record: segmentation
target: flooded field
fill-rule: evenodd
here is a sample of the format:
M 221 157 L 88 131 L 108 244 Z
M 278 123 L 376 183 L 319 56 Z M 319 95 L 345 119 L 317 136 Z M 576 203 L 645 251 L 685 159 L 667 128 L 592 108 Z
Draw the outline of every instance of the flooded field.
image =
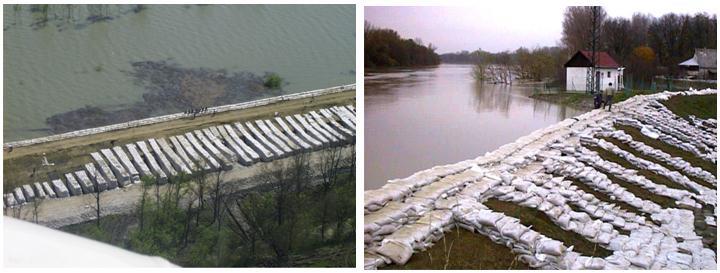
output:
M 484 84 L 478 85 L 471 75 L 472 65 L 442 65 L 436 68 L 418 69 L 365 74 L 365 189 L 377 189 L 390 179 L 408 176 L 414 172 L 434 166 L 474 158 L 533 131 L 581 113 L 570 107 L 529 98 L 534 89 L 530 87 Z
M 199 108 L 232 103 L 353 83 L 355 79 L 355 9 L 352 5 L 61 5 L 5 5 L 3 26 L 4 44 L 4 142 L 44 136 L 56 133 Z M 265 85 L 268 73 L 277 74 L 283 82 L 271 88 Z

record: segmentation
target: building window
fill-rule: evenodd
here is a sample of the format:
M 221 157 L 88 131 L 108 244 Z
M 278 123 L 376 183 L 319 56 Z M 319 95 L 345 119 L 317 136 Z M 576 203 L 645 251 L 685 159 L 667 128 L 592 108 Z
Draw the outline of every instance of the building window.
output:
M 609 70 L 607 73 L 607 77 L 610 78 L 611 78 L 611 73 Z

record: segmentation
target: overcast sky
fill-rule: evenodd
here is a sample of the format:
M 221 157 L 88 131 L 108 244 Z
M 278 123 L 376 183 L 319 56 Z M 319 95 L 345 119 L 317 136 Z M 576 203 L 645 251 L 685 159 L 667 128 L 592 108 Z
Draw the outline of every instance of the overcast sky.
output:
M 392 28 L 405 38 L 419 38 L 426 44 L 430 42 L 437 47 L 438 54 L 466 50 L 472 51 L 480 48 L 492 52 L 515 49 L 521 46 L 530 48 L 538 46 L 552 46 L 557 44 L 561 37 L 563 15 L 566 5 L 559 2 L 539 1 L 520 3 L 506 1 L 504 6 L 498 4 L 478 6 L 447 6 L 443 7 L 431 6 L 411 7 L 407 6 L 399 7 L 382 6 L 378 7 L 365 7 L 365 19 L 375 26 Z M 669 12 L 694 14 L 698 12 L 717 13 L 712 1 L 694 0 L 657 2 L 653 1 L 627 1 L 609 1 L 603 5 L 609 16 L 630 18 L 635 12 L 648 13 L 658 17 Z

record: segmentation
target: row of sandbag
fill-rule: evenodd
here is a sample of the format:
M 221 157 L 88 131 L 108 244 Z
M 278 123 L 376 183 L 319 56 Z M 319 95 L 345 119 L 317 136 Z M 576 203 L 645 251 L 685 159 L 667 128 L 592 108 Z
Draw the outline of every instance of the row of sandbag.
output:
M 615 236 L 608 242 L 608 248 L 614 250 L 614 255 L 605 259 L 612 262 L 618 268 L 628 269 L 627 265 L 645 269 L 668 269 L 709 268 L 714 266 L 714 262 L 708 263 L 697 262 L 697 257 L 708 257 L 708 250 L 702 248 L 701 238 L 694 235 L 692 219 L 692 212 L 687 210 L 671 209 L 664 209 L 652 214 L 653 219 L 662 223 L 663 227 L 658 227 L 650 223 L 643 223 L 644 218 L 629 212 L 615 214 L 619 216 L 625 216 L 626 224 L 621 226 L 613 220 L 612 224 L 617 227 L 631 232 L 630 236 L 622 235 Z M 584 209 L 590 214 L 596 207 L 589 203 L 583 206 L 583 200 L 579 200 L 575 205 Z M 582 182 L 602 192 L 606 192 L 597 184 L 593 184 L 591 178 Z M 553 159 L 545 160 L 544 165 L 550 166 L 554 164 L 566 164 L 559 161 L 550 163 Z M 671 233 L 678 234 L 684 241 L 679 243 L 673 236 L 664 236 Z M 556 173 L 560 175 L 569 173 L 564 171 L 558 171 L 562 167 L 554 166 Z M 590 196 L 583 194 L 582 199 L 588 198 Z M 601 216 L 597 212 L 592 216 Z M 715 261 L 713 256 L 710 260 Z M 588 178 L 586 174 L 582 176 Z M 609 195 L 613 196 L 612 191 Z M 601 206 L 607 208 L 610 206 Z
M 621 130 L 617 130 L 613 131 L 600 133 L 602 136 L 614 138 L 626 144 L 642 154 L 669 165 L 690 175 L 701 179 L 712 184 L 716 184 L 716 177 L 711 173 L 699 167 L 695 167 L 681 157 L 674 157 L 667 153 L 663 152 L 663 151 L 652 147 L 640 141 L 636 141 L 628 134 Z
M 717 133 L 717 120 L 712 118 L 708 119 L 704 119 L 698 118 L 697 117 L 693 115 L 689 115 L 690 123 L 691 124 L 701 130 L 704 130 L 714 135 L 718 134 Z
M 699 149 L 711 152 L 715 152 L 716 139 L 715 134 L 711 134 L 697 128 L 691 124 L 685 119 L 678 116 L 663 105 L 659 100 L 669 99 L 670 95 L 675 96 L 710 94 L 715 94 L 717 90 L 711 91 L 706 92 L 685 92 L 667 93 L 654 96 L 648 96 L 640 104 L 635 107 L 623 109 L 623 113 L 633 116 L 647 124 L 656 127 L 665 134 L 671 135 L 683 141 L 697 146 Z
M 695 204 L 691 197 L 695 195 L 689 191 L 671 188 L 670 188 L 665 185 L 656 183 L 649 179 L 641 175 L 637 174 L 637 171 L 632 169 L 628 169 L 617 163 L 605 159 L 601 157 L 596 153 L 582 146 L 577 146 L 574 153 L 566 153 L 592 168 L 614 176 L 616 178 L 625 182 L 636 185 L 655 194 L 671 198 L 679 202 L 684 201 L 690 202 L 690 204 Z M 615 194 L 619 194 L 618 192 L 614 192 Z
M 174 136 L 167 138 L 154 138 L 94 152 L 90 154 L 95 163 L 86 163 L 81 170 L 67 173 L 62 177 L 46 182 L 37 182 L 15 188 L 12 192 L 3 195 L 4 205 L 10 207 L 21 205 L 39 198 L 61 198 L 124 187 L 140 182 L 140 176 L 157 177 L 160 183 L 165 183 L 169 179 L 183 174 L 188 175 L 196 171 L 230 170 L 236 161 L 243 165 L 248 165 L 261 161 L 268 161 L 287 156 L 299 151 L 318 149 L 331 145 L 338 145 L 353 140 L 356 128 L 354 107 L 349 106 L 334 106 L 303 114 L 281 117 L 277 117 L 273 120 L 258 120 L 250 122 L 213 126 Z
M 494 242 L 507 246 L 518 256 L 519 260 L 533 268 L 550 269 L 603 269 L 607 266 L 603 259 L 582 256 L 566 246 L 560 241 L 547 237 L 527 226 L 521 224 L 519 219 L 505 215 L 491 210 L 479 203 L 475 204 L 466 203 L 453 208 L 456 220 L 461 227 L 488 237 Z
M 678 116 L 658 101 L 651 101 L 644 108 L 646 115 L 639 117 L 665 133 L 671 134 L 683 140 L 693 139 L 698 143 L 704 144 L 700 148 L 706 149 L 706 151 L 715 151 L 716 153 L 715 144 L 716 140 L 715 135 L 698 128 L 692 124 L 686 119 Z
M 621 149 L 612 143 L 601 139 L 592 138 L 592 140 L 583 141 L 585 144 L 594 145 L 614 154 L 619 157 L 624 159 L 638 168 L 650 171 L 665 177 L 677 184 L 683 187 L 683 189 L 678 189 L 670 188 L 665 185 L 655 183 L 645 177 L 635 174 L 631 174 L 624 172 L 626 169 L 615 162 L 615 169 L 621 173 L 618 177 L 629 182 L 643 186 L 658 194 L 668 196 L 680 201 L 683 205 L 687 205 L 691 207 L 700 207 L 691 197 L 699 199 L 710 204 L 715 204 L 716 198 L 712 198 L 717 194 L 715 190 L 707 188 L 691 180 L 679 172 L 669 170 L 661 165 L 642 159 L 627 151 Z M 577 150 L 583 151 L 588 155 L 592 156 L 591 152 L 583 147 Z M 692 192 L 686 189 L 692 189 L 696 192 Z M 592 164 L 600 164 L 594 162 Z
M 425 186 L 435 182 L 444 177 L 459 173 L 477 165 L 474 160 L 467 160 L 458 163 L 440 166 L 436 166 L 432 168 L 417 172 L 406 178 L 391 180 L 378 189 L 364 191 L 364 209 L 366 214 L 382 209 L 388 202 L 401 200 L 408 196 L 412 193 Z
M 689 140 L 677 138 L 676 136 L 670 134 L 664 133 L 661 129 L 654 126 L 649 126 L 638 119 L 642 112 L 623 111 L 626 115 L 617 119 L 616 118 L 616 123 L 624 125 L 631 126 L 636 128 L 649 137 L 657 139 L 669 145 L 676 147 L 694 154 L 699 157 L 709 162 L 715 162 L 716 152 L 707 152 L 702 150 L 706 150 L 707 146 L 695 140 Z
M 596 170 L 592 167 L 586 165 L 574 157 L 566 156 L 559 156 L 545 159 L 542 164 L 546 172 L 554 175 L 570 177 L 578 180 L 586 184 L 596 190 L 614 197 L 619 200 L 632 206 L 643 212 L 652 214 L 661 210 L 661 206 L 649 200 L 644 200 L 627 191 L 625 188 L 612 182 L 607 175 Z
M 376 245 L 387 236 L 392 234 L 405 225 L 413 223 L 427 212 L 435 210 L 446 199 L 450 196 L 456 195 L 460 191 L 473 184 L 484 177 L 486 173 L 482 168 L 476 166 L 459 173 L 446 176 L 438 179 L 438 180 L 411 192 L 405 193 L 397 200 L 388 201 L 385 205 L 378 210 L 366 213 L 364 217 L 364 241 L 366 247 L 372 247 Z

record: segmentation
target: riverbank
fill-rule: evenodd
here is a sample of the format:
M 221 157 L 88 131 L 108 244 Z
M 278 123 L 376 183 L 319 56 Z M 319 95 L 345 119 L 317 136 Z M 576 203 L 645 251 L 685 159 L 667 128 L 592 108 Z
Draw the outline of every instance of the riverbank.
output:
M 583 93 L 552 93 L 548 94 L 533 94 L 529 97 L 537 100 L 546 101 L 568 106 L 580 110 L 585 111 L 589 111 L 594 109 L 593 96 L 589 94 Z
M 69 225 L 81 223 L 96 219 L 95 200 L 95 194 L 85 194 L 71 197 L 45 199 L 22 206 L 5 209 L 5 215 L 9 215 L 22 220 L 31 221 L 36 217 L 39 224 L 53 228 L 59 228 Z M 254 178 L 265 168 L 271 167 L 275 164 L 291 164 L 295 156 L 291 156 L 270 162 L 260 162 L 248 167 L 238 166 L 228 171 L 223 172 L 220 178 L 223 191 L 227 193 L 234 193 L 246 191 L 263 186 L 263 180 Z M 142 195 L 142 186 L 138 184 L 102 192 L 100 203 L 103 216 L 111 215 L 130 214 L 134 212 Z M 323 150 L 309 152 L 310 166 L 317 166 L 320 162 Z M 160 192 L 164 192 L 170 186 L 166 183 L 158 188 Z M 343 152 L 350 153 L 349 149 L 354 149 L 354 145 L 343 148 Z M 214 177 L 215 173 L 208 175 Z M 35 210 L 34 204 L 38 204 Z M 187 203 L 189 199 L 182 202 Z
M 389 264 L 406 265 L 415 256 L 442 249 L 445 237 L 458 227 L 484 236 L 518 254 L 518 259 L 534 269 L 716 269 L 716 226 L 717 180 L 711 170 L 716 168 L 716 132 L 707 125 L 716 125 L 716 117 L 691 121 L 680 118 L 681 114 L 662 106 L 671 99 L 683 109 L 695 104 L 694 100 L 716 100 L 716 90 L 666 92 L 644 96 L 635 96 L 617 104 L 613 111 L 595 110 L 536 131 L 479 157 L 452 164 L 433 167 L 407 177 L 392 180 L 380 189 L 365 191 L 365 269 L 375 269 Z M 635 129 L 662 142 L 661 146 L 630 135 Z M 664 153 L 665 144 L 686 151 L 683 155 Z M 548 218 L 538 223 L 536 214 Z M 628 130 L 620 125 L 632 126 L 634 130 Z M 484 251 L 481 255 L 495 255 Z M 583 242 L 573 236 L 581 236 Z
M 3 191 L 7 192 L 20 185 L 46 180 L 50 176 L 57 177 L 57 175 L 80 169 L 86 162 L 91 162 L 90 153 L 95 152 L 103 148 L 122 145 L 150 138 L 157 138 L 180 134 L 200 128 L 232 122 L 260 119 L 271 118 L 277 114 L 282 116 L 301 113 L 336 105 L 355 104 L 355 87 L 351 86 L 337 92 L 319 93 L 315 95 L 302 97 L 294 99 L 276 99 L 270 98 L 268 102 L 255 105 L 250 102 L 251 107 L 238 107 L 234 110 L 233 105 L 210 108 L 206 114 L 195 117 L 178 114 L 150 119 L 146 122 L 140 121 L 138 126 L 128 126 L 120 124 L 74 132 L 16 143 L 11 150 L 6 145 L 4 150 Z M 44 156 L 53 166 L 40 166 Z M 28 142 L 28 146 L 17 146 Z

